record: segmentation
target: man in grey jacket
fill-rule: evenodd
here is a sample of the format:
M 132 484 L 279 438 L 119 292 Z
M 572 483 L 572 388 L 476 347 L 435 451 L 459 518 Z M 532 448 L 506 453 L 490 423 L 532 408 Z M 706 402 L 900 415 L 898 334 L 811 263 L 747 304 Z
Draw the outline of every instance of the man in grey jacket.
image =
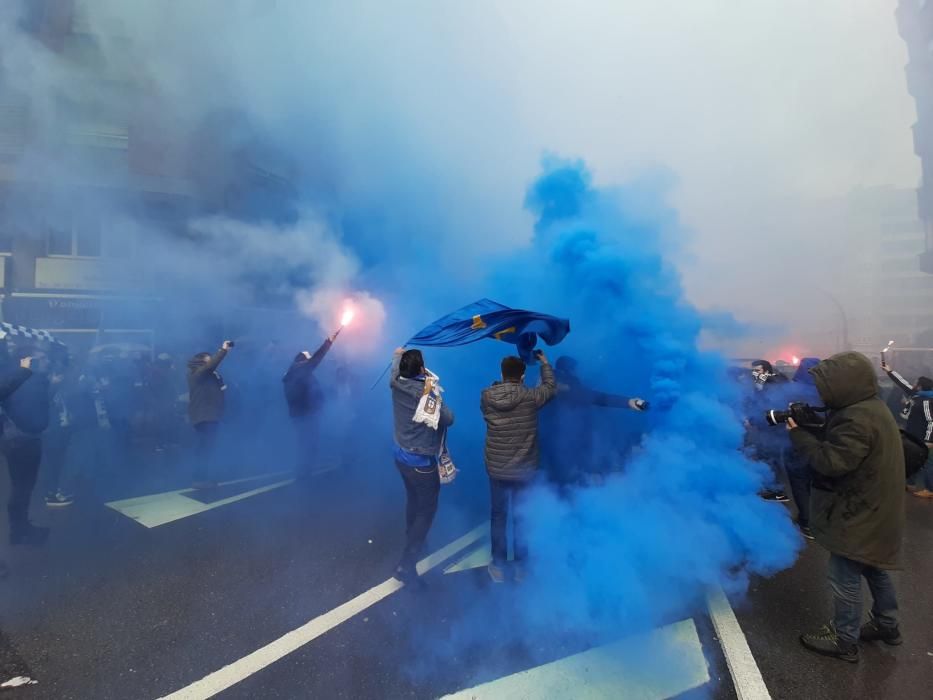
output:
M 519 357 L 506 357 L 501 364 L 502 380 L 483 390 L 481 398 L 481 408 L 487 427 L 485 446 L 485 462 L 490 480 L 492 560 L 488 570 L 493 582 L 500 583 L 504 581 L 504 568 L 508 557 L 507 522 L 510 508 L 512 513 L 515 569 L 515 580 L 523 580 L 525 573 L 523 565 L 527 552 L 517 507 L 523 493 L 534 477 L 539 467 L 538 411 L 556 396 L 556 384 L 553 370 L 543 352 L 537 351 L 536 356 L 540 363 L 541 380 L 537 387 L 529 388 L 524 385 L 526 365 Z
M 438 459 L 444 434 L 455 418 L 445 402 L 441 402 L 441 412 L 437 429 L 413 421 L 419 402 L 425 391 L 426 372 L 422 352 L 400 348 L 395 351 L 390 377 L 394 419 L 395 462 L 405 487 L 407 496 L 406 513 L 406 543 L 394 577 L 406 583 L 420 582 L 415 568 L 437 510 L 440 486 Z

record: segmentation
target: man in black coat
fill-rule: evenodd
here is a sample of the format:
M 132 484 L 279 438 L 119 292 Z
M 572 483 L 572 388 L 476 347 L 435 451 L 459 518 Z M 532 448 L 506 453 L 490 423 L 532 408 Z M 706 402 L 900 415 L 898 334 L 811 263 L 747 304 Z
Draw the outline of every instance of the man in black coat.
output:
M 217 370 L 235 343 L 227 339 L 213 356 L 207 352 L 198 353 L 188 362 L 189 408 L 189 419 L 197 435 L 196 460 L 194 475 L 194 488 L 199 489 L 213 488 L 217 485 L 213 477 L 213 455 L 220 421 L 224 415 L 226 385 Z
M 308 351 L 298 353 L 282 380 L 284 393 L 290 417 L 295 428 L 297 439 L 297 471 L 300 479 L 308 477 L 311 471 L 311 458 L 315 455 L 316 440 L 314 418 L 321 406 L 323 399 L 323 393 L 315 377 L 314 373 L 332 346 L 336 336 L 328 336 L 313 355 Z
M 0 401 L 3 411 L 3 433 L 0 447 L 6 459 L 10 477 L 11 491 L 8 508 L 10 542 L 14 545 L 22 544 L 36 546 L 44 544 L 48 536 L 48 529 L 32 525 L 27 517 L 30 501 L 37 480 L 42 452 L 42 434 L 49 425 L 51 390 L 47 374 L 48 362 L 43 353 L 35 353 L 33 358 L 24 357 L 5 371 L 0 379 Z

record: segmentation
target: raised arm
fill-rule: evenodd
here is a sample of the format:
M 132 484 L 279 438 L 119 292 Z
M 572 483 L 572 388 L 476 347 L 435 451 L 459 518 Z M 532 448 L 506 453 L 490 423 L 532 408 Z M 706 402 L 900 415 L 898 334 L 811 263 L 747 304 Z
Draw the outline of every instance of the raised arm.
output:
M 219 366 L 228 354 L 229 349 L 232 345 L 231 341 L 224 341 L 222 347 L 205 363 L 192 371 L 192 376 L 202 376 L 214 372 Z
M 544 354 L 542 353 L 537 356 L 540 362 L 540 373 L 541 375 L 539 385 L 532 390 L 537 407 L 542 407 L 554 398 L 557 392 L 557 388 L 554 371 Z

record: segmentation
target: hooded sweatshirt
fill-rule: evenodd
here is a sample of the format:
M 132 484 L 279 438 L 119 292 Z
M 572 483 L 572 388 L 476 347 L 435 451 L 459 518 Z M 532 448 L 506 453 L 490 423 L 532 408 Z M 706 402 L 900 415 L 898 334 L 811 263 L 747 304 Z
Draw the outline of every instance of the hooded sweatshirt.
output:
M 541 383 L 533 389 L 516 382 L 497 382 L 483 390 L 481 397 L 481 410 L 487 426 L 485 446 L 485 459 L 488 475 L 493 479 L 507 481 L 526 481 L 532 478 L 537 470 L 539 461 L 538 426 L 538 411 L 556 396 L 556 385 L 554 371 L 549 364 L 541 364 Z
M 51 386 L 48 376 L 44 373 L 22 374 L 26 369 L 17 373 L 18 377 L 26 377 L 25 381 L 7 397 L 2 402 L 3 413 L 12 425 L 12 429 L 3 431 L 8 437 L 23 436 L 38 437 L 48 428 L 51 411 Z
M 818 542 L 832 553 L 881 569 L 894 569 L 899 567 L 904 518 L 905 465 L 901 437 L 893 417 L 879 397 L 877 381 L 871 362 L 861 353 L 845 352 L 823 361 L 810 371 L 822 400 L 830 410 L 824 434 L 820 437 L 801 429 L 791 431 L 791 441 L 821 478 L 814 480 L 811 496 L 811 527 Z

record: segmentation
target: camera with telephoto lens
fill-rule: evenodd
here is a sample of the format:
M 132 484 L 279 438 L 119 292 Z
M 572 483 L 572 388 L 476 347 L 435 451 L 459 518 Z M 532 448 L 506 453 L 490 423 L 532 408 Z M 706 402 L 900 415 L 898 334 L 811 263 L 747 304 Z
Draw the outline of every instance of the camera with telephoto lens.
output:
M 803 402 L 790 403 L 787 410 L 772 409 L 766 412 L 765 419 L 769 425 L 774 426 L 787 423 L 790 418 L 800 427 L 809 428 L 822 428 L 825 424 L 825 418 L 820 414 L 825 412 L 825 408 L 812 406 Z

